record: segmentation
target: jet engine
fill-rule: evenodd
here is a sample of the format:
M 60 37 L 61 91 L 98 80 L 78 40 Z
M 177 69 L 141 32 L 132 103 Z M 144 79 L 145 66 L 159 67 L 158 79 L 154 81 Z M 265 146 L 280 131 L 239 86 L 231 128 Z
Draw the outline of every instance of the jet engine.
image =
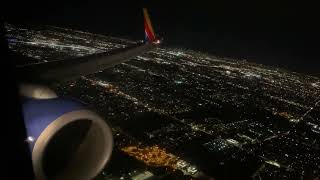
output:
M 113 142 L 112 133 L 109 124 L 96 113 L 88 109 L 85 104 L 75 99 L 58 97 L 55 92 L 45 86 L 31 85 L 21 85 L 20 92 L 23 98 L 23 102 L 22 107 L 27 134 L 26 142 L 28 143 L 30 148 L 35 175 L 37 180 L 51 180 L 49 179 L 66 180 L 74 179 L 81 180 L 86 180 L 93 179 L 104 167 L 110 158 L 112 152 Z

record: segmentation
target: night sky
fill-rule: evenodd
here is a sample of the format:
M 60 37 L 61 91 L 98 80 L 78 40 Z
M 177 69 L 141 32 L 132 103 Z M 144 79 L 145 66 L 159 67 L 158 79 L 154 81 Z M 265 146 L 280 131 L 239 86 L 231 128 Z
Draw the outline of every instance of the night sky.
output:
M 15 24 L 32 24 L 51 25 L 76 29 L 102 34 L 128 38 L 137 40 L 143 38 L 143 30 L 142 7 L 148 7 L 155 31 L 160 36 L 164 38 L 164 43 L 169 46 L 187 48 L 209 53 L 217 56 L 241 59 L 289 69 L 295 71 L 320 75 L 319 42 L 318 38 L 319 31 L 316 5 L 287 2 L 257 1 L 259 2 L 200 0 L 170 1 L 158 0 L 138 1 L 130 0 L 126 1 L 122 0 L 112 1 L 107 0 L 75 1 L 45 1 L 39 2 L 33 1 L 21 2 L 12 0 L 2 6 L 5 20 Z

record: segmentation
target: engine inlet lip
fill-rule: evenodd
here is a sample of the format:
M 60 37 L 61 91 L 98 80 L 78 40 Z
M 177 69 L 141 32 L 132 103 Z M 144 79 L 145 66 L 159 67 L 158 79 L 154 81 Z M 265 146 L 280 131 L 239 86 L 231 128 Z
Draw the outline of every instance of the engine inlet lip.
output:
M 47 126 L 43 132 L 40 135 L 35 143 L 32 153 L 32 159 L 35 176 L 37 180 L 44 180 L 48 179 L 45 174 L 42 164 L 43 164 L 43 157 L 45 149 L 53 136 L 66 125 L 76 121 L 85 119 L 89 120 L 94 124 L 98 125 L 102 131 L 105 140 L 105 144 L 107 144 L 106 149 L 99 162 L 96 166 L 95 171 L 89 172 L 86 177 L 80 177 L 84 180 L 91 179 L 97 175 L 104 167 L 110 158 L 112 153 L 113 145 L 113 141 L 112 132 L 105 120 L 95 113 L 89 110 L 76 110 L 78 111 L 73 111 L 65 114 L 59 117 Z

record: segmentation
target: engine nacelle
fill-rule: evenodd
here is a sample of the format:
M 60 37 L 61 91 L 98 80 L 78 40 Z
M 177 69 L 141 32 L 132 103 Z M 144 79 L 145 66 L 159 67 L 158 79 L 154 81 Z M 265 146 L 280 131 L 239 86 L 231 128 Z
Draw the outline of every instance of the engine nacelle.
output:
M 66 98 L 52 97 L 54 98 L 43 99 L 27 98 L 23 104 L 23 113 L 28 137 L 26 141 L 28 142 L 30 147 L 35 175 L 37 180 L 56 179 L 67 179 L 86 180 L 94 178 L 105 166 L 111 156 L 113 144 L 112 131 L 106 122 L 98 115 L 95 112 L 88 110 L 84 104 L 75 100 Z

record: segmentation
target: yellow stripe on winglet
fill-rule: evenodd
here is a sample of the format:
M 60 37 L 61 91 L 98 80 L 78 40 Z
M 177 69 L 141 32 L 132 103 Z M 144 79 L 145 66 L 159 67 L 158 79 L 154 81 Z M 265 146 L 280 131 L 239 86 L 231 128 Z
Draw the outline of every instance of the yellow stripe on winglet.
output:
M 153 35 L 155 36 L 155 34 L 153 30 L 153 29 L 149 16 L 146 8 L 143 8 L 143 11 L 145 19 Z

